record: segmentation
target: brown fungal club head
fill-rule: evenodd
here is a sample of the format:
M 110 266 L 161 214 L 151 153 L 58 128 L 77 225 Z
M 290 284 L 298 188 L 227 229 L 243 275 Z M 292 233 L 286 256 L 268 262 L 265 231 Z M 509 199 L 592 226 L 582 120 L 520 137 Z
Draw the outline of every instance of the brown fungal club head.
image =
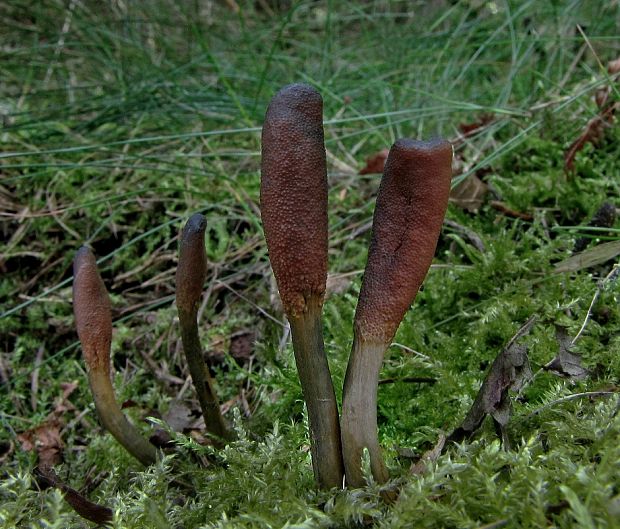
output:
M 181 234 L 179 260 L 176 275 L 176 301 L 179 311 L 190 313 L 196 310 L 201 296 L 207 272 L 207 259 L 204 240 L 207 221 L 202 214 L 197 213 L 192 215 L 185 225 Z
M 360 340 L 388 344 L 392 339 L 405 313 L 413 301 L 427 273 L 434 255 L 449 198 L 452 170 L 453 148 L 448 141 L 439 139 L 426 142 L 406 139 L 400 139 L 391 147 L 378 193 L 373 223 L 373 231 L 368 259 L 355 317 L 355 328 Z
M 112 334 L 111 302 L 107 291 L 98 271 L 94 255 L 88 248 L 83 246 L 77 252 L 73 262 L 73 307 L 78 335 L 83 350 L 83 354 L 89 370 L 103 372 L 107 377 L 110 367 L 110 349 Z
M 322 121 L 322 98 L 314 88 L 303 84 L 294 84 L 282 88 L 273 98 L 266 113 L 262 134 L 261 190 L 261 215 L 270 258 L 285 312 L 290 319 L 296 317 L 307 311 L 307 303 L 310 299 L 322 306 L 327 274 L 327 190 L 326 159 Z

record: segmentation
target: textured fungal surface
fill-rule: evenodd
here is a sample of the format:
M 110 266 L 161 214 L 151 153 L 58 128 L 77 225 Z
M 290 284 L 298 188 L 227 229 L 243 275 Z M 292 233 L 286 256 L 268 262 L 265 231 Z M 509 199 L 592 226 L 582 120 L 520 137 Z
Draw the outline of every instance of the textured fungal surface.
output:
M 76 254 L 73 263 L 73 306 L 78 336 L 83 348 L 83 354 L 89 369 L 100 369 L 107 373 L 110 366 L 110 348 L 112 332 L 111 302 L 107 291 L 98 271 L 95 258 L 92 252 L 87 247 L 81 247 Z
M 176 274 L 176 302 L 179 310 L 190 312 L 196 308 L 202 293 L 203 286 L 207 271 L 207 260 L 204 242 L 204 237 L 207 223 L 204 216 L 199 213 L 192 215 L 184 227 L 181 236 L 179 262 Z
M 449 197 L 451 179 L 452 145 L 444 140 L 420 141 L 401 139 L 392 146 L 386 164 L 377 199 L 373 222 L 373 231 L 369 254 L 356 312 L 355 324 L 360 340 L 387 343 L 391 341 L 405 313 L 413 301 L 427 273 L 434 255 Z
M 314 88 L 301 84 L 293 84 L 283 88 L 274 96 L 267 110 L 262 135 L 261 196 L 261 214 L 271 262 L 277 282 L 284 309 L 289 317 L 297 316 L 306 310 L 306 300 L 311 296 L 323 297 L 327 274 L 327 191 L 326 160 L 322 119 L 322 98 Z

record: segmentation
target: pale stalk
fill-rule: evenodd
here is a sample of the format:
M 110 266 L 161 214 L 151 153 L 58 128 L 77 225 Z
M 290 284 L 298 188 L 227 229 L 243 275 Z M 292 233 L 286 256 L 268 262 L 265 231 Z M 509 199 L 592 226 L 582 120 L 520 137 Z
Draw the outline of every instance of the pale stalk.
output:
M 321 300 L 310 298 L 306 304 L 307 310 L 299 316 L 290 318 L 291 332 L 296 363 L 304 397 L 307 406 L 311 439 L 311 449 L 313 468 L 318 483 L 327 488 L 342 487 L 343 468 L 340 433 L 337 404 L 324 347 L 321 317 Z

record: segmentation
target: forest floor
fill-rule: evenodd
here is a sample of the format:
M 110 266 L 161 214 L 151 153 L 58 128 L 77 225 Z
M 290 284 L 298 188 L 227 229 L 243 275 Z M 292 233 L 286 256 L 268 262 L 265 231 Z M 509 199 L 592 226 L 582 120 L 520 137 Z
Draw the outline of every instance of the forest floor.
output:
M 620 528 L 620 221 L 620 130 L 615 115 L 620 103 L 620 7 L 617 2 L 561 1 L 308 2 L 44 1 L 17 0 L 0 6 L 0 139 L 0 526 L 37 528 L 93 527 L 69 505 L 81 503 L 119 528 L 287 527 L 476 528 Z M 269 99 L 283 84 L 308 82 L 323 95 L 329 187 L 329 283 L 323 318 L 327 353 L 339 402 L 350 348 L 353 317 L 365 263 L 384 152 L 399 137 L 445 137 L 455 144 L 454 189 L 433 265 L 384 362 L 379 388 L 379 434 L 392 480 L 358 489 L 316 491 L 308 447 L 307 418 L 288 334 L 268 260 L 259 212 L 260 130 Z M 72 258 L 84 243 L 93 249 L 112 300 L 114 382 L 119 402 L 145 435 L 171 439 L 161 461 L 145 470 L 98 425 L 71 310 Z M 182 351 L 174 297 L 179 231 L 195 211 L 206 215 L 209 268 L 200 315 L 201 341 L 213 371 L 225 416 L 234 426 L 238 438 L 221 450 L 208 443 Z M 438 440 L 461 427 L 496 359 L 512 356 L 514 337 L 525 362 L 508 371 L 499 400 L 486 398 L 484 410 L 504 424 L 495 429 L 492 418 L 441 448 Z M 386 487 L 400 494 L 392 505 L 381 498 Z M 43 476 L 35 470 L 52 466 L 56 477 Z

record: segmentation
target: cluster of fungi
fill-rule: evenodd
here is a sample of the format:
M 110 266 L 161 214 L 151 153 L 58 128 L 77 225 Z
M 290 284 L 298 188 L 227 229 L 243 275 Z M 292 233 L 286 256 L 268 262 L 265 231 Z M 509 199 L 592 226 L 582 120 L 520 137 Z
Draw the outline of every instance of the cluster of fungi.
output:
M 363 451 L 368 451 L 373 478 L 381 484 L 389 478 L 378 441 L 377 424 L 377 387 L 383 357 L 430 267 L 448 202 L 451 178 L 452 146 L 447 140 L 417 141 L 400 138 L 390 150 L 376 200 L 369 253 L 355 315 L 353 343 L 344 384 L 340 415 L 325 350 L 321 315 L 326 287 L 328 254 L 328 192 L 321 95 L 309 85 L 295 84 L 284 87 L 273 98 L 266 113 L 262 136 L 261 189 L 260 195 L 261 215 L 271 263 L 291 331 L 294 354 L 309 419 L 312 464 L 317 485 L 322 488 L 359 487 L 366 484 L 362 470 Z M 93 253 L 83 246 L 74 259 L 73 303 L 77 329 L 88 371 L 89 382 L 101 424 L 138 460 L 147 466 L 157 460 L 158 452 L 125 417 L 117 403 L 110 377 L 110 350 L 112 327 L 110 299 L 98 271 Z M 217 447 L 235 438 L 220 411 L 220 405 L 203 357 L 198 331 L 197 314 L 207 271 L 205 240 L 206 219 L 197 213 L 190 218 L 182 232 L 176 282 L 176 299 L 183 347 L 208 432 Z

